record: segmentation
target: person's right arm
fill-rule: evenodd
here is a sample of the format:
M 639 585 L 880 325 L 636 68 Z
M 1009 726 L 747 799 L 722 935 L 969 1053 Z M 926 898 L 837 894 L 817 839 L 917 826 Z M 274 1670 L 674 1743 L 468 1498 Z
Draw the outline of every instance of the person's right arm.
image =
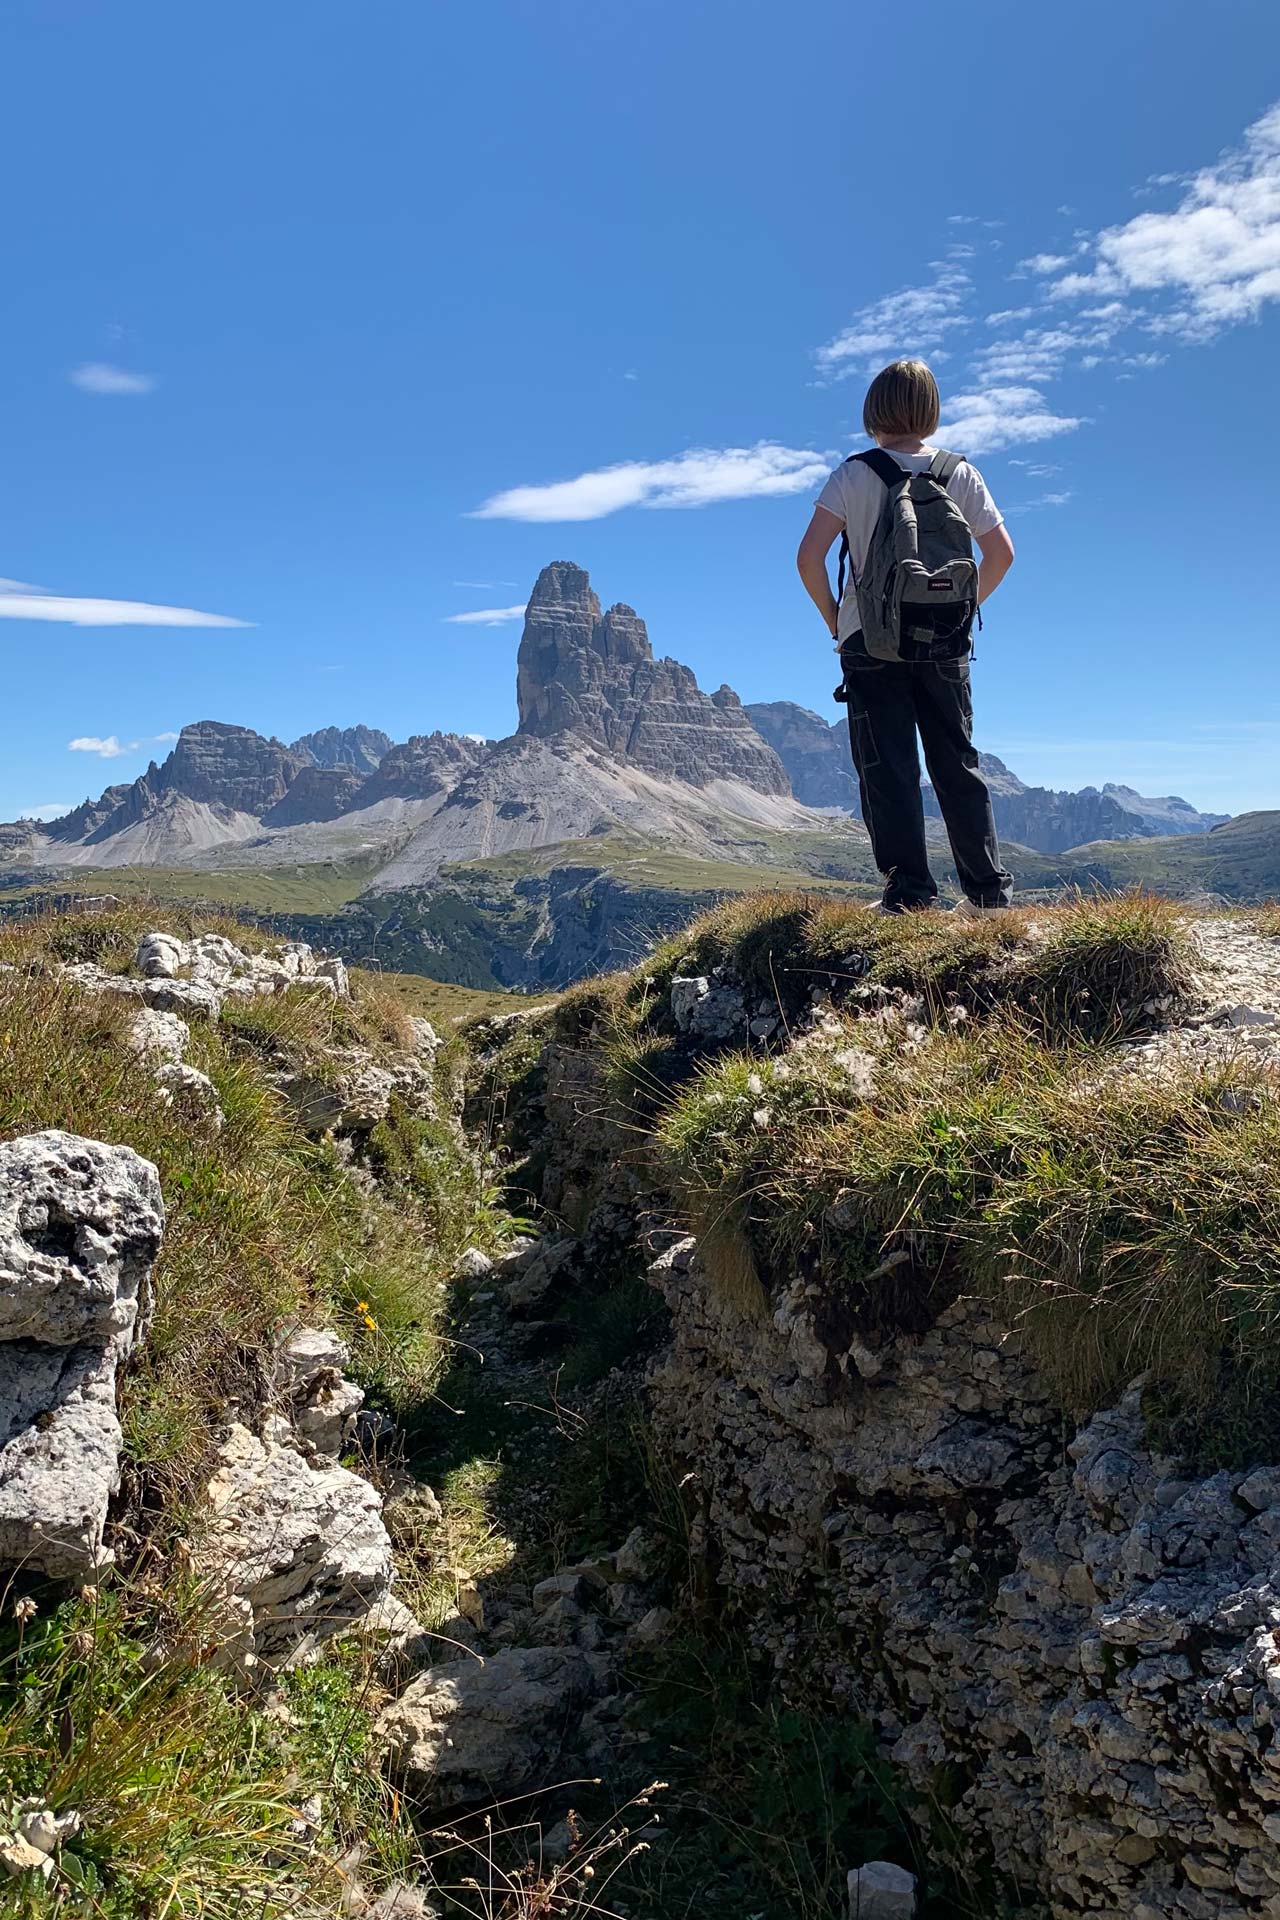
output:
M 986 533 L 975 536 L 982 557 L 978 577 L 978 601 L 980 605 L 986 601 L 1001 583 L 1013 563 L 1015 555 L 1013 544 L 1005 526 L 1003 522 Z
M 797 555 L 797 567 L 806 589 L 823 618 L 834 640 L 837 636 L 839 610 L 831 588 L 826 557 L 842 530 L 843 523 L 835 513 L 821 506 L 815 506 L 811 521 L 802 538 Z

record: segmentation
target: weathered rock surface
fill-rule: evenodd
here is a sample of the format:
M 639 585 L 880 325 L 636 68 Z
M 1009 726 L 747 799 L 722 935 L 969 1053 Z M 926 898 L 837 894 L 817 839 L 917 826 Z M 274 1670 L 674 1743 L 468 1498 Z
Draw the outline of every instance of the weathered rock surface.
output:
M 130 1026 L 128 1043 L 132 1050 L 145 1057 L 172 1062 L 181 1061 L 190 1043 L 191 1035 L 187 1023 L 174 1013 L 148 1008 L 136 1016 Z
M 517 692 L 521 733 L 548 738 L 567 732 L 597 745 L 614 757 L 662 777 L 701 786 L 720 778 L 741 781 L 767 794 L 787 794 L 790 785 L 779 759 L 757 734 L 736 695 L 727 686 L 711 697 L 700 690 L 690 669 L 670 659 L 655 660 L 643 620 L 629 607 L 619 603 L 603 613 L 585 570 L 565 561 L 543 568 L 529 600 L 518 659 Z
M 318 1458 L 336 1460 L 344 1445 L 353 1438 L 356 1420 L 364 1401 L 363 1392 L 344 1376 L 350 1355 L 344 1343 L 330 1330 L 299 1328 L 285 1335 L 278 1345 L 275 1358 L 275 1381 L 282 1398 L 286 1414 L 302 1446 Z
M 121 1434 L 115 1408 L 116 1371 L 143 1330 L 150 1308 L 150 1276 L 163 1233 L 164 1215 L 157 1170 L 130 1150 L 51 1131 L 0 1144 L 0 1564 L 62 1576 L 88 1571 L 110 1557 L 102 1542 L 109 1501 L 118 1484 Z
M 197 1542 L 197 1562 L 219 1600 L 216 1614 L 226 1653 L 245 1665 L 256 1659 L 274 1663 L 297 1651 L 300 1641 L 321 1641 L 354 1625 L 389 1592 L 393 1578 L 392 1548 L 382 1517 L 382 1498 L 369 1482 L 337 1465 L 309 1463 L 300 1450 L 271 1433 L 261 1439 L 239 1424 L 232 1426 L 208 1492 L 208 1525 Z
M 496 1800 L 554 1784 L 585 1710 L 600 1692 L 600 1681 L 589 1657 L 570 1647 L 506 1648 L 485 1660 L 465 1659 L 434 1666 L 418 1677 L 378 1718 L 374 1735 L 392 1767 L 436 1808 Z
M 343 729 L 332 726 L 309 733 L 293 742 L 290 751 L 301 758 L 310 760 L 320 769 L 349 769 L 362 774 L 373 773 L 392 746 L 391 738 L 383 731 L 359 724 Z
M 754 727 L 777 754 L 787 772 L 795 798 L 814 808 L 840 808 L 860 815 L 858 780 L 852 763 L 847 725 L 841 720 L 830 722 L 815 712 L 785 700 L 747 704 L 744 710 Z M 833 676 L 838 678 L 838 669 L 833 662 Z
M 910 1872 L 890 1862 L 874 1861 L 848 1875 L 849 1920 L 911 1920 L 916 1912 L 916 1880 Z
M 175 1107 L 191 1125 L 220 1133 L 225 1123 L 225 1117 L 214 1084 L 206 1074 L 180 1061 L 170 1061 L 156 1069 L 153 1076 L 157 1089 L 157 1098 L 165 1104 Z
M 869 1369 L 859 1340 L 834 1332 L 801 1284 L 770 1315 L 750 1319 L 702 1273 L 691 1243 L 665 1254 L 653 1271 L 674 1315 L 675 1341 L 653 1384 L 660 1431 L 698 1475 L 708 1547 L 781 1676 L 872 1718 L 887 1753 L 927 1798 L 950 1781 L 948 1821 L 1003 1883 L 1038 1892 L 1053 1920 L 1089 1913 L 1103 1920 L 1231 1920 L 1280 1913 L 1280 1756 L 1273 1735 L 1280 1676 L 1280 1468 L 1188 1478 L 1148 1448 L 1136 1391 L 1070 1435 L 1011 1333 L 974 1302 L 957 1302 L 923 1336 L 879 1342 Z

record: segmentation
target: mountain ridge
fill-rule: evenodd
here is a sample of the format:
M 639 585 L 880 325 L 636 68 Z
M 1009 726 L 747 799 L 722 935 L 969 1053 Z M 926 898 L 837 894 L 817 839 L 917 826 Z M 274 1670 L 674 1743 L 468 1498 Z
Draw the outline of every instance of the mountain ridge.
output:
M 283 866 L 356 859 L 371 865 L 371 891 L 432 884 L 446 864 L 625 832 L 713 859 L 759 859 L 762 834 L 835 829 L 834 813 L 854 828 L 860 803 L 844 726 L 790 701 L 744 703 L 728 684 L 708 694 L 684 663 L 655 655 L 644 620 L 624 601 L 603 609 L 585 570 L 569 560 L 543 567 L 530 596 L 516 661 L 517 729 L 499 742 L 437 730 L 398 743 L 366 724 L 320 728 L 287 743 L 241 724 L 207 719 L 184 726 L 170 754 L 129 783 L 116 783 L 52 822 L 22 821 L 0 827 L 0 868 Z M 1220 821 L 1175 796 L 1151 799 L 1117 783 L 1072 793 L 1028 786 L 995 756 L 982 755 L 1003 839 L 1053 856 L 1090 843 L 1202 833 Z M 925 786 L 925 812 L 937 818 L 937 800 Z

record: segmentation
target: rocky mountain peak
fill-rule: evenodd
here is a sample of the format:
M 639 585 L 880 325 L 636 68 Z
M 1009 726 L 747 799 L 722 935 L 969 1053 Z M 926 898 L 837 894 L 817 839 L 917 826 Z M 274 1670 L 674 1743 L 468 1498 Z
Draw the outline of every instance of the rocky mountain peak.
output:
M 736 696 L 726 687 L 713 697 L 700 690 L 692 670 L 671 659 L 655 659 L 644 622 L 631 606 L 618 602 L 603 613 L 586 571 L 570 562 L 554 562 L 542 571 L 530 597 L 518 656 L 517 689 L 520 734 L 543 738 L 570 735 L 599 747 L 613 758 L 660 777 L 702 786 L 717 779 L 735 779 L 769 794 L 787 794 L 790 784 L 779 759 L 753 728 Z
M 277 803 L 307 761 L 275 738 L 267 738 L 246 727 L 214 721 L 202 721 L 184 727 L 173 750 L 156 775 L 154 784 L 198 802 L 261 816 Z
M 391 737 L 382 731 L 360 724 L 347 728 L 330 726 L 305 735 L 292 743 L 291 751 L 321 769 L 348 769 L 361 774 L 374 772 L 392 745 Z

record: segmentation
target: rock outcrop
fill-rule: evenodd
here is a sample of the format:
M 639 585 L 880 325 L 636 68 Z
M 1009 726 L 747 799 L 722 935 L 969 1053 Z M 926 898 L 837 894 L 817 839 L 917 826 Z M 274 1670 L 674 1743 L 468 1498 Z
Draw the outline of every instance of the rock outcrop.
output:
M 0 1144 L 0 1565 L 62 1577 L 90 1572 L 110 1558 L 103 1541 L 108 1504 L 118 1485 L 121 1431 L 115 1407 L 117 1371 L 145 1327 L 151 1304 L 151 1273 L 163 1233 L 164 1213 L 157 1170 L 130 1149 L 50 1131 Z
M 1011 1331 L 974 1302 L 960 1301 L 921 1336 L 882 1344 L 870 1365 L 827 1324 L 801 1282 L 758 1320 L 716 1291 L 689 1242 L 661 1257 L 653 1273 L 673 1313 L 675 1344 L 653 1383 L 661 1432 L 698 1475 L 704 1545 L 781 1672 L 850 1711 L 868 1711 L 890 1756 L 929 1802 L 944 1794 L 948 1822 L 999 1884 L 1039 1890 L 1055 1920 L 1088 1913 L 1102 1920 L 1236 1920 L 1280 1911 L 1280 1756 L 1272 1739 L 1280 1674 L 1280 1596 L 1274 1581 L 1280 1529 L 1280 1470 L 1189 1475 L 1149 1449 L 1137 1391 L 1069 1435 Z
M 394 1772 L 406 1778 L 425 1801 L 436 1809 L 504 1801 L 520 1793 L 554 1784 L 562 1760 L 577 1739 L 584 1711 L 601 1692 L 601 1679 L 591 1657 L 569 1646 L 503 1649 L 484 1660 L 468 1658 L 437 1665 L 418 1676 L 379 1716 L 374 1733 Z
M 736 695 L 726 686 L 713 696 L 702 693 L 691 670 L 670 659 L 655 660 L 643 620 L 627 605 L 618 603 L 603 613 L 584 568 L 558 561 L 542 569 L 528 604 L 518 658 L 517 693 L 521 733 L 547 739 L 567 733 L 598 747 L 616 759 L 662 777 L 701 786 L 718 779 L 738 780 L 766 794 L 787 794 L 790 785 L 780 761 L 756 733 Z
M 361 724 L 343 729 L 331 726 L 305 735 L 293 742 L 290 751 L 303 759 L 310 759 L 317 768 L 330 770 L 345 769 L 364 775 L 375 771 L 383 757 L 392 746 L 391 738 L 384 732 Z
M 208 1488 L 208 1514 L 196 1546 L 196 1564 L 212 1592 L 211 1621 L 226 1659 L 244 1667 L 259 1661 L 274 1664 L 297 1652 L 302 1641 L 313 1644 L 359 1625 L 389 1597 L 394 1574 L 392 1547 L 382 1517 L 382 1498 L 370 1482 L 325 1458 L 310 1459 L 294 1441 L 286 1422 L 268 1422 L 262 1437 L 240 1424 L 233 1425 L 222 1447 L 219 1467 Z
M 783 762 L 796 798 L 814 808 L 840 808 L 854 814 L 860 813 L 858 783 L 851 759 L 848 732 L 843 720 L 832 724 L 813 711 L 788 701 L 747 704 L 745 711 L 754 726 Z

